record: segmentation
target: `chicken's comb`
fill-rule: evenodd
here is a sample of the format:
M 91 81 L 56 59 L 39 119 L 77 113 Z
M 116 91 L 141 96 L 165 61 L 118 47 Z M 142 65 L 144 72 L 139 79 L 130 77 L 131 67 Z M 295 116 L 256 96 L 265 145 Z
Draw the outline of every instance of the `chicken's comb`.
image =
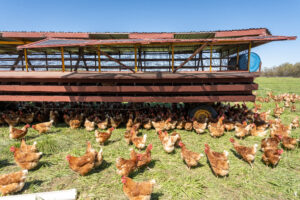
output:
M 126 182 L 126 177 L 124 176 L 121 177 L 121 182 L 124 183 Z
M 279 149 L 278 152 L 280 155 L 283 153 L 283 149 Z
M 11 152 L 15 152 L 15 147 L 13 146 L 11 146 L 10 149 Z
M 209 145 L 207 144 L 205 144 L 205 148 L 209 148 Z
M 184 146 L 183 145 L 182 141 L 180 141 L 179 144 L 180 147 Z
M 152 150 L 153 146 L 152 144 L 149 144 L 147 148 L 150 150 Z
M 27 129 L 28 128 L 31 126 L 28 124 L 25 125 Z
M 233 143 L 236 141 L 232 138 L 230 138 L 230 142 Z

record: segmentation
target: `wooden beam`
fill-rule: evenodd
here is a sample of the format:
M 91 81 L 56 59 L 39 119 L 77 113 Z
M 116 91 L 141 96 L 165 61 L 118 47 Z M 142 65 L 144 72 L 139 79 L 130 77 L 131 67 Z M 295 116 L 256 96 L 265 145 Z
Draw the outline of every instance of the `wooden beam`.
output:
M 27 49 L 24 49 L 25 65 L 26 65 L 26 72 L 28 72 L 28 62 L 27 53 Z
M 0 95 L 0 101 L 11 101 L 34 102 L 152 102 L 171 103 L 175 103 L 184 102 L 188 103 L 205 102 L 205 103 L 210 102 L 223 102 L 225 101 L 230 102 L 255 101 L 255 95 L 235 95 L 213 96 L 146 96 L 148 97 L 142 96 L 141 97 L 135 96 L 52 96 L 47 96 L 15 95 Z
M 205 43 L 200 46 L 202 47 L 200 47 L 187 59 L 176 68 L 173 72 L 174 73 L 179 69 L 182 67 L 188 62 L 198 53 L 204 49 L 208 44 L 209 43 Z
M 99 49 L 97 49 L 98 59 L 98 71 L 101 72 L 101 59 L 100 55 L 101 57 L 100 50 L 100 46 L 99 44 L 97 48 Z
M 65 72 L 65 68 L 64 57 L 64 50 L 62 46 L 61 49 L 61 56 L 62 68 L 62 72 Z
M 17 54 L 19 54 L 15 61 L 13 65 L 12 65 L 10 70 L 13 71 L 14 71 L 20 61 L 22 60 L 23 56 L 23 52 L 21 51 Z
M 125 65 L 116 59 L 112 57 L 108 54 L 106 52 L 100 51 L 101 54 L 105 56 L 110 60 L 115 62 L 124 67 L 135 73 L 135 72 L 132 68 Z
M 116 93 L 127 93 L 131 92 L 140 93 L 187 93 L 193 92 L 194 93 L 220 92 L 224 92 L 227 91 L 231 92 L 240 91 L 250 91 L 259 89 L 257 84 L 239 84 L 227 85 L 221 84 L 219 85 L 212 85 L 186 86 L 188 85 L 180 86 L 68 86 L 46 85 L 1 85 L 0 90 L 2 92 L 18 92 L 31 93 L 35 92 L 44 93 L 80 93 L 91 93 L 95 92 Z
M 30 43 L 31 42 L 17 41 L 0 41 L 0 45 L 22 45 Z

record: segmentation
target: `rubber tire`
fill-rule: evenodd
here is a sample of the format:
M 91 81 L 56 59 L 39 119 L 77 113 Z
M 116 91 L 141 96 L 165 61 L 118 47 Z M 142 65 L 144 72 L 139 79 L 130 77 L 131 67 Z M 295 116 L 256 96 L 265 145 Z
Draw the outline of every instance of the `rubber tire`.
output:
M 193 118 L 196 112 L 201 112 L 202 109 L 202 112 L 207 113 L 213 118 L 217 118 L 218 115 L 214 108 L 209 105 L 200 105 L 202 106 L 198 106 L 194 108 L 190 109 L 189 114 L 190 117 Z

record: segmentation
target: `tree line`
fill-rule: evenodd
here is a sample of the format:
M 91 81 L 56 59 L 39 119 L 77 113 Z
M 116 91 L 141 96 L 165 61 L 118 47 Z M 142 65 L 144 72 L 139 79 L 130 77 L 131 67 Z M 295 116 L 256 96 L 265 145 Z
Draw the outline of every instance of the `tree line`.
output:
M 282 77 L 300 77 L 300 62 L 294 64 L 288 63 L 284 63 L 278 66 L 273 67 L 271 68 L 267 68 L 263 70 L 262 75 L 264 76 L 271 77 L 275 76 Z

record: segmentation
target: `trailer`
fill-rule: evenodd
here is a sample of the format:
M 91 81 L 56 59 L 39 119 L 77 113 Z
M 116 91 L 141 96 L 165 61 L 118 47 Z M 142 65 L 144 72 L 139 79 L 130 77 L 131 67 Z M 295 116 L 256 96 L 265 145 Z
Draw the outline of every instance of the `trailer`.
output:
M 261 61 L 258 55 L 250 51 L 253 48 L 273 41 L 296 40 L 296 36 L 273 36 L 267 28 L 257 28 L 249 29 L 221 31 L 157 33 L 79 33 L 57 32 L 0 32 L 0 101 L 61 102 L 149 102 L 172 103 L 200 103 L 207 104 L 215 102 L 236 102 L 255 101 L 255 95 L 251 92 L 258 89 L 258 85 L 254 81 L 261 71 Z M 203 113 L 211 109 L 206 107 L 201 110 L 194 109 L 193 113 Z

